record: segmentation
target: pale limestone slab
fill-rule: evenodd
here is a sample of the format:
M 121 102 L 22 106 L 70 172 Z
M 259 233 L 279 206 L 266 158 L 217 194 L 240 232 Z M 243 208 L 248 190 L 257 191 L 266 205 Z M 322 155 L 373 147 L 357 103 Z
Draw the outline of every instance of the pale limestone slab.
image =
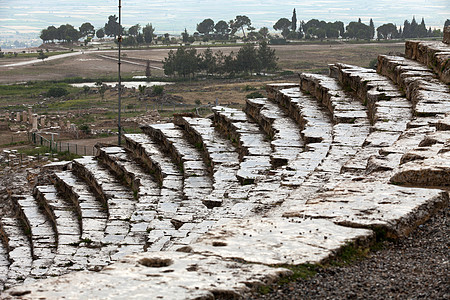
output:
M 317 263 L 332 256 L 338 249 L 347 243 L 363 239 L 367 239 L 373 237 L 373 232 L 369 230 L 344 227 L 337 225 L 330 221 L 323 219 L 284 218 L 260 218 L 256 217 L 245 220 L 233 220 L 221 226 L 215 227 L 191 246 L 193 252 L 202 254 L 219 256 L 223 258 L 234 258 L 244 260 L 248 262 L 264 264 L 288 264 Z
M 67 299 L 125 299 L 131 296 L 135 299 L 194 299 L 212 299 L 220 295 L 227 298 L 240 298 L 244 292 L 263 284 L 269 284 L 284 276 L 291 274 L 290 270 L 252 264 L 243 264 L 230 260 L 224 260 L 208 256 L 176 252 L 163 252 L 161 253 L 146 253 L 127 256 L 115 264 L 106 268 L 100 272 L 78 272 L 62 276 L 58 278 L 51 278 L 30 284 L 25 287 L 18 287 L 8 291 L 4 296 L 26 290 L 31 292 L 24 295 L 21 299 L 35 299 L 44 297 L 48 299 L 59 299 L 63 297 Z
M 303 207 L 298 207 L 294 210 L 287 209 L 283 216 L 300 216 L 318 218 L 325 218 L 338 224 L 356 227 L 383 227 L 394 236 L 405 236 L 416 224 L 420 224 L 439 208 L 448 205 L 449 200 L 448 193 L 438 189 L 428 189 L 404 187 L 373 181 L 366 182 L 346 181 L 329 191 L 318 193 L 307 201 Z

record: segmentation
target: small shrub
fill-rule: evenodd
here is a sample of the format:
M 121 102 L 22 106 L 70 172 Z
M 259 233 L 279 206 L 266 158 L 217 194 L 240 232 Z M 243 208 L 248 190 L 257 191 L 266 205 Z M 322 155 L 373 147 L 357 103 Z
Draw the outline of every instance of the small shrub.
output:
M 69 94 L 69 93 L 65 88 L 59 87 L 51 87 L 46 94 L 47 97 L 62 97 Z
M 256 90 L 256 88 L 249 85 L 247 85 L 242 89 L 245 91 L 252 91 Z
M 247 100 L 248 99 L 263 98 L 264 98 L 264 94 L 263 96 L 260 92 L 253 92 L 251 93 L 246 95 Z
M 162 94 L 164 90 L 164 87 L 163 86 L 155 85 L 154 87 L 153 85 L 152 91 L 154 95 L 158 95 L 157 96 Z
M 89 125 L 85 124 L 83 124 L 79 126 L 79 130 L 86 134 L 90 134 L 91 133 L 91 129 L 90 129 Z
M 195 99 L 195 103 L 198 107 L 199 106 L 203 103 L 201 101 L 197 99 L 196 101 Z

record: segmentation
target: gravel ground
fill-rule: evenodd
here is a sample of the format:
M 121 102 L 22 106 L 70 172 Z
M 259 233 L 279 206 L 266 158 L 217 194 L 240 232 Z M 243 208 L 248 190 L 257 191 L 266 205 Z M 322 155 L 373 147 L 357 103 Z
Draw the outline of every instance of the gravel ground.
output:
M 386 242 L 383 249 L 369 254 L 368 258 L 360 260 L 348 266 L 320 269 L 316 276 L 307 280 L 299 280 L 279 287 L 267 295 L 254 294 L 246 299 L 450 299 L 450 278 L 449 274 L 450 244 L 450 211 L 448 207 L 442 210 L 427 222 L 419 227 L 407 237 L 394 243 Z

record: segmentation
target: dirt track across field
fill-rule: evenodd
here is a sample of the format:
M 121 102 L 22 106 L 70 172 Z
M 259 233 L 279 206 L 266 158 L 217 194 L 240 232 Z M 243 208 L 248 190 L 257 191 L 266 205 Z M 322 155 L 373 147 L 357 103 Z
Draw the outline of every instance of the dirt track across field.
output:
M 103 50 L 99 51 L 89 51 L 62 56 L 55 56 L 42 62 L 33 58 L 26 60 L 20 59 L 16 60 L 21 65 L 14 66 L 15 60 L 0 61 L 0 65 L 13 65 L 0 68 L 0 83 L 10 83 L 40 80 L 61 80 L 65 78 L 76 77 L 95 78 L 107 76 L 113 77 L 117 75 L 117 61 L 104 56 L 113 57 L 117 54 L 117 50 Z M 310 71 L 324 71 L 329 63 L 340 62 L 364 66 L 368 66 L 371 60 L 376 59 L 378 54 L 385 54 L 403 51 L 404 45 L 400 43 L 391 43 L 351 44 L 344 43 L 340 44 L 311 44 L 289 45 L 276 45 L 272 46 L 279 58 L 278 63 L 281 69 L 297 72 Z M 123 50 L 123 61 L 122 68 L 123 76 L 145 75 L 146 60 L 151 60 L 152 76 L 163 76 L 162 62 L 170 50 L 153 48 L 138 50 Z M 212 51 L 221 51 L 225 54 L 237 53 L 240 47 L 234 46 L 232 47 L 215 47 Z M 204 51 L 207 47 L 197 47 L 198 53 Z

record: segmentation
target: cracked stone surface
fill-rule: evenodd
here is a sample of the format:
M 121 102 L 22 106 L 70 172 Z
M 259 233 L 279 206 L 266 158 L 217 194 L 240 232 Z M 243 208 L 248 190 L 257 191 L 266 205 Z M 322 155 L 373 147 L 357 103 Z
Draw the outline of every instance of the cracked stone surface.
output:
M 374 233 L 370 230 L 342 227 L 324 219 L 305 219 L 301 217 L 285 218 L 272 218 L 251 218 L 244 221 L 233 221 L 211 230 L 194 244 L 191 251 L 207 255 L 213 255 L 225 258 L 235 258 L 255 263 L 271 265 L 282 264 L 291 264 L 295 265 L 307 263 L 321 262 L 334 254 L 342 246 L 350 242 L 355 242 L 372 238 Z
M 93 273 L 79 272 L 69 276 L 62 276 L 56 279 L 49 279 L 29 286 L 24 290 L 20 288 L 13 289 L 10 293 L 28 291 L 21 299 L 35 299 L 43 296 L 49 299 L 55 299 L 63 297 L 70 298 L 97 298 L 122 299 L 131 295 L 136 299 L 148 299 L 150 291 L 152 298 L 165 299 L 212 299 L 216 297 L 237 298 L 251 287 L 273 282 L 282 276 L 290 275 L 291 271 L 284 269 L 252 264 L 243 264 L 230 260 L 225 260 L 214 257 L 176 252 L 164 252 L 160 253 L 148 253 L 131 255 L 117 263 L 108 267 L 102 273 Z M 77 287 L 83 283 L 83 290 Z M 43 293 L 42 288 L 48 290 Z

